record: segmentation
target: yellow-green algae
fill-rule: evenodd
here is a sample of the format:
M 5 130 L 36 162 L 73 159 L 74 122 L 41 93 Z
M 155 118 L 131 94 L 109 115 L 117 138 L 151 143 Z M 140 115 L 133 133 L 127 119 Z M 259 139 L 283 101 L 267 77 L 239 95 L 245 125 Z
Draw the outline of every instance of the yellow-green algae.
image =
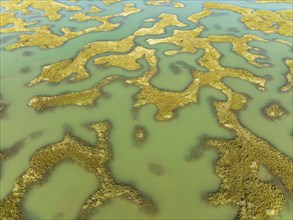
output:
M 98 16 L 90 16 L 86 14 L 94 11 L 97 12 L 97 9 L 91 8 L 88 12 L 82 13 L 77 13 L 69 19 L 73 20 L 77 20 L 78 22 L 82 22 L 88 20 L 94 20 L 102 22 L 102 24 L 96 27 L 92 27 L 79 31 L 75 32 L 66 27 L 60 28 L 64 35 L 56 35 L 50 31 L 51 25 L 42 25 L 44 26 L 30 28 L 26 27 L 32 24 L 35 24 L 35 22 L 25 23 L 22 18 L 17 18 L 14 22 L 13 19 L 14 13 L 4 12 L 1 16 L 1 26 L 8 24 L 14 24 L 14 26 L 9 28 L 5 28 L 1 30 L 2 33 L 21 32 L 28 32 L 33 31 L 33 34 L 27 34 L 19 36 L 19 41 L 13 44 L 6 47 L 7 50 L 13 50 L 20 47 L 37 46 L 41 48 L 54 48 L 62 46 L 66 42 L 78 36 L 93 32 L 110 31 L 116 29 L 121 25 L 118 23 L 112 23 L 108 20 L 115 17 L 125 17 L 140 11 L 140 9 L 135 8 L 133 4 L 124 4 L 124 11 L 121 13 L 102 17 Z
M 171 2 L 171 0 L 149 0 L 145 3 L 148 5 L 158 6 L 162 6 L 166 4 L 170 4 L 177 8 L 183 8 L 186 6 L 183 3 L 179 2 Z
M 232 204 L 239 208 L 239 219 L 265 219 L 276 215 L 282 210 L 287 199 L 283 193 L 281 186 L 274 185 L 260 181 L 257 177 L 260 164 L 266 166 L 272 174 L 280 178 L 288 191 L 292 193 L 293 185 L 291 178 L 293 174 L 293 161 L 285 155 L 279 152 L 267 142 L 256 136 L 239 123 L 236 112 L 243 108 L 247 99 L 244 95 L 235 93 L 231 91 L 231 99 L 226 102 L 214 102 L 219 122 L 225 127 L 232 130 L 236 136 L 230 140 L 206 140 L 208 146 L 216 148 L 220 152 L 220 157 L 216 164 L 216 172 L 222 181 L 219 191 L 211 195 L 209 201 L 213 204 Z
M 241 20 L 249 29 L 261 31 L 265 33 L 277 33 L 286 36 L 292 36 L 293 34 L 291 30 L 293 23 L 291 19 L 292 17 L 292 10 L 276 11 L 276 12 L 265 10 L 256 10 L 249 8 L 245 8 L 229 4 L 216 3 L 210 2 L 206 2 L 208 3 L 204 3 L 204 12 L 206 13 L 201 12 L 200 15 L 208 15 L 212 12 L 208 12 L 212 9 L 218 9 L 229 10 L 237 13 L 241 15 Z M 190 18 L 192 21 L 192 17 L 197 16 L 192 14 Z
M 182 23 L 177 20 L 177 16 L 173 15 L 165 14 L 158 16 L 161 18 L 159 22 L 155 23 L 152 28 L 142 28 L 126 38 L 119 41 L 100 41 L 88 44 L 83 48 L 80 52 L 73 60 L 68 59 L 44 67 L 42 73 L 37 77 L 30 82 L 28 86 L 33 86 L 33 85 L 42 81 L 59 82 L 74 73 L 77 74 L 69 80 L 75 81 L 79 81 L 88 77 L 89 75 L 87 71 L 84 67 L 89 60 L 94 56 L 108 52 L 126 52 L 130 50 L 134 45 L 134 40 L 136 36 L 140 36 L 152 34 L 158 35 L 164 32 L 164 28 L 168 26 L 177 26 L 182 27 L 187 25 Z
M 258 3 L 265 3 L 276 2 L 285 3 L 289 3 L 293 2 L 292 0 L 254 0 Z
M 210 36 L 206 38 L 201 38 L 197 37 L 202 30 L 202 26 L 196 29 L 188 31 L 175 31 L 171 37 L 160 39 L 149 39 L 147 42 L 151 44 L 168 43 L 174 43 L 182 49 L 175 51 L 165 51 L 166 55 L 172 55 L 182 52 L 195 53 L 197 49 L 205 49 L 205 54 L 199 61 L 200 64 L 208 69 L 208 72 L 201 72 L 197 71 L 193 72 L 194 79 L 184 92 L 176 92 L 160 90 L 154 87 L 149 81 L 158 71 L 157 67 L 158 61 L 155 54 L 155 50 L 143 48 L 140 45 L 127 54 L 119 55 L 111 55 L 102 57 L 95 60 L 95 64 L 106 64 L 110 66 L 116 66 L 130 70 L 136 70 L 140 67 L 136 60 L 143 57 L 148 62 L 150 69 L 139 77 L 125 80 L 126 83 L 138 86 L 141 90 L 136 97 L 135 107 L 151 104 L 157 105 L 158 111 L 155 118 L 160 121 L 164 121 L 173 118 L 175 110 L 195 101 L 196 103 L 199 88 L 208 86 L 219 90 L 227 96 L 227 102 L 214 102 L 219 121 L 223 126 L 234 131 L 236 137 L 231 140 L 207 140 L 207 144 L 218 149 L 221 157 L 217 163 L 216 170 L 222 182 L 219 192 L 215 193 L 209 200 L 215 204 L 231 204 L 239 208 L 239 217 L 242 219 L 256 219 L 274 216 L 281 211 L 287 199 L 279 187 L 266 183 L 262 182 L 256 178 L 259 166 L 264 165 L 269 168 L 272 173 L 282 179 L 288 191 L 292 191 L 292 184 L 289 177 L 292 175 L 292 161 L 288 157 L 274 149 L 271 145 L 253 134 L 240 124 L 235 113 L 242 109 L 248 99 L 244 95 L 235 92 L 223 84 L 221 80 L 226 77 L 233 77 L 246 80 L 256 85 L 260 90 L 264 90 L 265 78 L 258 77 L 248 71 L 239 69 L 226 68 L 220 65 L 219 61 L 220 57 L 220 53 L 212 46 L 210 42 L 231 42 L 233 46 L 234 51 L 244 57 L 253 65 L 262 66 L 254 60 L 260 56 L 249 53 L 250 46 L 245 47 L 241 46 L 251 40 L 264 40 L 258 37 L 251 35 L 246 35 L 241 38 L 237 38 L 233 36 Z M 269 158 L 275 158 L 272 163 Z M 241 166 L 241 172 L 235 172 L 239 170 Z M 236 164 L 230 161 L 235 161 Z
M 112 156 L 109 142 L 110 126 L 109 122 L 101 122 L 99 123 L 95 123 L 89 126 L 97 133 L 98 142 L 96 146 L 88 146 L 76 138 L 69 135 L 65 135 L 62 141 L 45 147 L 37 151 L 30 160 L 30 166 L 15 182 L 12 191 L 0 204 L 0 215 L 2 219 L 22 219 L 22 211 L 21 204 L 26 193 L 32 186 L 40 182 L 59 164 L 66 160 L 72 160 L 89 172 L 93 173 L 97 178 L 100 183 L 100 187 L 85 202 L 80 211 L 80 218 L 84 218 L 94 209 L 101 206 L 108 200 L 115 197 L 122 197 L 138 205 L 146 211 L 154 212 L 157 208 L 153 202 L 146 198 L 133 187 L 126 185 L 118 184 L 112 176 L 108 167 L 108 163 Z
M 62 106 L 71 105 L 93 105 L 95 100 L 99 97 L 102 96 L 101 87 L 107 85 L 118 77 L 109 77 L 99 83 L 93 88 L 79 92 L 74 93 L 70 93 L 61 95 L 48 97 L 44 96 L 39 96 L 34 98 L 30 100 L 29 105 L 39 111 L 50 107 Z
M 217 149 L 220 155 L 216 165 L 216 172 L 222 181 L 218 192 L 212 194 L 208 201 L 214 204 L 231 204 L 239 209 L 239 219 L 264 219 L 277 215 L 283 208 L 287 199 L 280 186 L 263 182 L 257 178 L 259 167 L 263 165 L 275 176 L 281 179 L 287 191 L 292 192 L 292 160 L 274 148 L 271 144 L 252 133 L 241 124 L 237 117 L 237 113 L 244 108 L 248 98 L 245 95 L 235 92 L 224 84 L 222 80 L 227 77 L 231 77 L 245 80 L 257 86 L 259 90 L 264 90 L 266 79 L 255 75 L 246 70 L 223 67 L 220 63 L 220 53 L 211 43 L 216 42 L 228 42 L 232 44 L 233 51 L 244 58 L 251 64 L 257 67 L 262 67 L 266 64 L 256 62 L 256 58 L 263 58 L 262 55 L 252 54 L 249 50 L 253 48 L 247 44 L 255 39 L 264 42 L 268 41 L 253 35 L 245 35 L 239 38 L 231 35 L 200 37 L 204 27 L 200 26 L 192 30 L 175 30 L 172 36 L 164 38 L 148 39 L 150 45 L 165 43 L 175 44 L 180 50 L 165 51 L 166 55 L 171 56 L 181 53 L 193 53 L 202 48 L 205 53 L 199 60 L 200 65 L 206 68 L 207 72 L 193 71 L 193 79 L 184 91 L 176 92 L 159 89 L 151 85 L 151 80 L 158 72 L 158 60 L 155 49 L 148 49 L 142 46 L 135 46 L 135 39 L 140 36 L 163 34 L 166 27 L 171 26 L 183 27 L 187 25 L 177 20 L 177 15 L 167 14 L 162 14 L 159 21 L 149 28 L 141 28 L 132 35 L 119 41 L 107 41 L 90 43 L 72 60 L 65 60 L 44 67 L 41 74 L 30 82 L 30 86 L 43 81 L 56 83 L 75 73 L 71 80 L 77 82 L 90 76 L 85 68 L 86 63 L 95 56 L 110 52 L 115 53 L 95 59 L 94 63 L 120 67 L 129 70 L 137 70 L 141 68 L 137 60 L 141 58 L 145 59 L 149 66 L 149 70 L 139 77 L 121 79 L 127 84 L 134 85 L 140 89 L 135 98 L 135 108 L 150 104 L 157 106 L 156 120 L 161 121 L 166 121 L 174 117 L 176 110 L 197 101 L 199 89 L 203 87 L 212 87 L 226 95 L 227 101 L 215 101 L 214 105 L 219 123 L 234 133 L 234 138 L 229 140 L 213 139 L 208 139 L 205 144 Z M 103 204 L 105 200 L 118 196 L 124 196 L 143 207 L 150 209 L 155 209 L 153 203 L 146 199 L 132 187 L 118 184 L 111 175 L 106 164 L 111 157 L 108 140 L 109 123 L 98 123 L 91 126 L 98 134 L 99 144 L 94 147 L 90 147 L 73 137 L 66 134 L 62 141 L 44 148 L 36 152 L 31 159 L 29 169 L 20 177 L 16 180 L 12 192 L 5 198 L 0 207 L 0 215 L 10 219 L 21 219 L 21 203 L 26 191 L 34 184 L 38 182 L 58 164 L 69 157 L 87 170 L 95 174 L 101 183 L 101 187 L 84 205 L 79 214 L 84 217 L 94 208 Z M 262 31 L 264 33 L 274 33 L 286 36 L 293 36 L 289 29 L 292 24 L 290 10 L 276 11 L 256 10 L 228 4 L 212 3 L 205 3 L 202 11 L 189 17 L 190 21 L 197 23 L 203 18 L 213 14 L 212 9 L 220 9 L 233 11 L 241 15 L 241 20 L 249 29 Z M 58 37 L 49 31 L 49 26 L 43 26 L 36 28 L 28 28 L 32 23 L 25 23 L 23 19 L 17 18 L 13 28 L 4 28 L 1 32 L 35 31 L 34 35 L 22 35 L 18 43 L 9 46 L 5 49 L 13 49 L 21 46 L 58 47 L 68 40 L 91 31 L 97 31 L 99 27 L 86 29 L 80 32 L 73 32 L 67 28 L 63 28 L 64 35 Z M 29 105 L 38 110 L 42 110 L 47 108 L 73 104 L 78 105 L 92 105 L 95 99 L 101 96 L 100 88 L 112 81 L 114 77 L 100 82 L 93 88 L 79 92 L 50 96 L 39 96 L 31 99 Z M 0 3 L 6 10 L 21 10 L 24 14 L 29 13 L 28 6 L 44 11 L 45 15 L 51 20 L 58 20 L 61 16 L 58 12 L 63 8 L 70 10 L 78 10 L 81 8 L 65 5 L 51 0 L 47 4 L 28 1 L 15 0 Z M 104 18 L 89 16 L 85 13 L 79 13 L 71 18 L 78 21 L 95 20 L 103 22 L 104 30 L 111 30 L 119 26 L 108 23 L 109 17 Z M 288 83 L 282 89 L 283 93 L 292 89 L 292 60 L 286 59 L 286 63 L 290 70 L 287 76 Z M 6 12 L 0 16 L 4 25 L 13 23 L 14 13 Z M 124 16 L 140 11 L 127 4 L 125 10 L 118 16 Z M 167 1 L 149 1 L 149 4 L 158 5 L 171 2 Z M 87 12 L 100 12 L 96 9 L 91 9 Z M 105 1 L 106 5 L 117 1 Z M 50 42 L 42 38 L 53 38 Z
M 267 118 L 272 119 L 277 119 L 284 115 L 286 112 L 286 110 L 282 106 L 277 103 L 270 103 L 270 104 L 266 106 L 263 110 L 264 113 Z
M 281 90 L 283 92 L 287 92 L 291 90 L 292 90 L 293 86 L 293 59 L 286 59 L 285 62 L 289 70 L 289 71 L 286 77 L 287 79 L 287 84 L 282 87 Z
M 146 128 L 145 128 L 142 126 L 136 125 L 134 128 L 134 135 L 135 143 L 139 145 L 140 145 L 145 142 L 148 136 L 148 132 L 147 132 Z
M 0 6 L 5 8 L 6 10 L 11 11 L 13 10 L 20 11 L 24 14 L 29 14 L 31 13 L 29 9 L 29 7 L 40 10 L 44 12 L 43 16 L 44 16 L 48 17 L 51 21 L 55 21 L 60 19 L 63 16 L 58 13 L 59 12 L 63 9 L 67 10 L 68 11 L 74 11 L 81 10 L 82 8 L 78 6 L 72 6 L 61 3 L 54 0 L 39 1 L 23 0 L 10 0 L 6 1 L 1 1 Z
M 3 116 L 4 117 L 5 112 L 7 107 L 7 103 L 6 105 L 2 100 L 1 95 L 0 97 L 0 120 Z

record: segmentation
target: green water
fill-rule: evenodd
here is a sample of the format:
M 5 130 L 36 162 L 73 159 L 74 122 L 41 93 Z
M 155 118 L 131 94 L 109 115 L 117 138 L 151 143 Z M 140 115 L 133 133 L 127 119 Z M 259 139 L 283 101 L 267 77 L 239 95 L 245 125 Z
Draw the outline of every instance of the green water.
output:
M 95 189 L 99 186 L 97 181 L 94 175 L 87 172 L 74 163 L 65 162 L 56 168 L 52 174 L 48 177 L 48 181 L 46 185 L 38 186 L 33 187 L 30 192 L 30 196 L 25 200 L 24 207 L 27 211 L 27 215 L 30 216 L 30 219 L 74 219 L 79 213 L 79 208 L 83 205 L 83 201 L 87 199 Z M 81 178 L 84 181 L 80 181 Z M 62 182 L 62 185 L 59 183 Z
M 90 219 L 151 219 L 233 219 L 237 214 L 237 210 L 230 206 L 213 206 L 208 204 L 206 200 L 208 193 L 216 191 L 221 183 L 215 172 L 214 164 L 218 156 L 216 151 L 202 150 L 201 141 L 206 137 L 232 138 L 232 133 L 218 124 L 212 104 L 213 99 L 225 100 L 225 95 L 212 88 L 205 88 L 200 90 L 198 102 L 178 110 L 174 119 L 167 122 L 158 122 L 153 118 L 157 110 L 153 105 L 144 106 L 137 112 L 133 110 L 134 97 L 139 89 L 135 87 L 127 87 L 121 82 L 116 82 L 104 87 L 103 90 L 107 95 L 98 99 L 93 107 L 68 106 L 40 112 L 28 107 L 27 103 L 33 97 L 39 95 L 54 95 L 66 92 L 79 91 L 90 88 L 107 76 L 114 75 L 129 77 L 139 76 L 148 69 L 144 61 L 140 61 L 143 66 L 142 70 L 130 72 L 117 68 L 103 69 L 92 64 L 93 59 L 86 65 L 91 77 L 79 83 L 63 82 L 57 85 L 41 83 L 29 89 L 26 84 L 40 73 L 42 66 L 57 62 L 61 60 L 74 57 L 85 44 L 100 40 L 117 40 L 127 37 L 143 25 L 143 19 L 155 17 L 162 13 L 177 13 L 182 22 L 189 25 L 183 29 L 191 29 L 197 26 L 186 20 L 189 14 L 200 12 L 202 2 L 184 1 L 186 8 L 146 6 L 141 2 L 135 1 L 136 7 L 143 8 L 142 12 L 127 17 L 116 19 L 123 22 L 122 26 L 112 32 L 93 33 L 78 37 L 68 42 L 59 48 L 44 50 L 37 48 L 22 48 L 12 51 L 1 50 L 1 96 L 9 104 L 4 119 L 1 119 L 1 149 L 8 148 L 20 140 L 25 139 L 25 145 L 15 156 L 1 162 L 1 190 L 0 197 L 1 201 L 11 191 L 14 182 L 29 166 L 29 159 L 37 149 L 46 145 L 59 142 L 67 131 L 91 144 L 96 144 L 95 133 L 90 131 L 85 125 L 95 122 L 109 120 L 113 126 L 110 138 L 113 157 L 109 165 L 117 182 L 132 185 L 151 198 L 160 206 L 160 212 L 154 216 L 141 212 L 136 205 L 118 198 L 93 213 Z M 256 68 L 247 63 L 245 59 L 234 54 L 229 43 L 217 44 L 213 45 L 224 55 L 220 61 L 223 66 L 246 69 L 260 76 L 271 76 L 272 80 L 267 83 L 265 92 L 261 92 L 249 83 L 236 79 L 225 79 L 224 83 L 234 90 L 246 94 L 251 97 L 245 109 L 239 113 L 240 120 L 249 130 L 273 144 L 279 150 L 292 158 L 292 92 L 281 94 L 278 89 L 285 83 L 285 75 L 288 70 L 282 60 L 292 55 L 289 47 L 272 41 L 268 43 L 252 42 L 253 46 L 257 46 L 266 50 L 267 60 L 273 66 L 266 68 Z M 55 169 L 42 185 L 33 186 L 26 197 L 23 206 L 26 215 L 31 219 L 74 219 L 84 201 L 95 191 L 99 184 L 93 175 L 83 170 L 74 163 L 64 162 Z M 170 57 L 163 55 L 164 51 L 175 47 L 163 44 L 153 47 L 148 44 L 148 48 L 156 48 L 159 61 L 159 74 L 150 81 L 155 87 L 175 91 L 182 91 L 192 81 L 191 70 L 181 65 L 180 61 L 187 63 L 192 69 L 203 70 L 196 61 L 203 54 L 201 50 L 194 55 L 182 54 Z M 258 31 L 249 31 L 239 22 L 237 14 L 224 12 L 224 15 L 205 18 L 201 22 L 207 29 L 202 36 L 232 34 L 239 37 L 247 33 L 252 33 L 267 39 L 273 38 Z M 289 112 L 279 120 L 270 121 L 262 115 L 261 109 L 273 100 L 280 102 Z M 140 146 L 136 145 L 133 134 L 136 125 L 143 126 L 148 132 L 148 139 Z M 53 31 L 58 32 L 58 27 L 67 26 L 76 27 L 76 30 L 92 26 L 93 22 L 82 24 L 66 21 L 72 14 L 66 14 Z M 293 211 L 288 207 L 275 219 L 290 219 Z M 191 149 L 199 149 L 199 158 L 190 161 L 186 160 Z M 104 11 L 104 15 L 120 12 L 125 1 L 114 5 L 110 12 Z M 163 175 L 158 175 L 150 170 L 150 164 L 159 164 L 163 171 Z M 267 4 L 263 5 L 245 2 L 250 7 L 271 9 L 275 5 Z M 8 45 L 16 41 L 14 34 L 0 36 L 12 36 L 3 46 Z M 31 133 L 42 130 L 42 136 L 35 138 L 30 138 Z M 144 36 L 136 40 L 137 44 L 147 46 Z M 175 63 L 179 67 L 180 73 L 175 74 L 170 65 Z M 161 37 L 170 35 L 175 28 L 171 27 Z M 30 67 L 30 71 L 23 73 L 19 70 L 25 67 Z M 32 51 L 32 56 L 23 56 L 24 51 Z M 287 4 L 279 4 L 280 8 L 287 8 Z M 231 28 L 237 28 L 240 32 L 231 32 Z M 99 1 L 98 6 L 108 9 Z M 242 2 L 229 2 L 244 6 Z M 40 21 L 47 23 L 46 19 L 39 17 Z M 83 9 L 89 9 L 87 4 Z M 79 5 L 86 4 L 79 1 Z

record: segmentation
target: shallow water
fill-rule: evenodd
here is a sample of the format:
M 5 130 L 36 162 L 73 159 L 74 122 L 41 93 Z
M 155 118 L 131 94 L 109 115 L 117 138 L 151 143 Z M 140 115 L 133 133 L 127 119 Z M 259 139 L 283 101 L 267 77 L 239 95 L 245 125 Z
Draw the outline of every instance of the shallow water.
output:
M 135 71 L 128 71 L 115 67 L 105 69 L 95 66 L 92 62 L 97 56 L 90 60 L 86 66 L 90 74 L 89 78 L 77 83 L 62 82 L 56 85 L 45 82 L 29 88 L 26 84 L 40 74 L 43 66 L 74 57 L 88 43 L 103 40 L 120 40 L 132 34 L 144 25 L 143 20 L 156 17 L 162 13 L 178 14 L 180 22 L 186 23 L 188 27 L 167 27 L 166 33 L 154 38 L 171 36 L 174 29 L 192 29 L 199 25 L 186 20 L 188 16 L 201 10 L 204 1 L 176 1 L 185 3 L 186 8 L 177 8 L 170 6 L 146 6 L 143 2 L 133 1 L 125 1 L 109 6 L 91 1 L 80 1 L 75 4 L 82 6 L 86 12 L 92 4 L 104 9 L 101 16 L 121 12 L 125 3 L 132 2 L 143 11 L 127 17 L 112 19 L 123 22 L 119 28 L 110 32 L 91 33 L 77 37 L 67 42 L 61 47 L 53 49 L 40 49 L 36 47 L 20 48 L 9 52 L 3 48 L 17 41 L 16 34 L 1 34 L 1 40 L 7 36 L 7 41 L 2 43 L 1 58 L 1 96 L 8 105 L 4 116 L 1 120 L 1 150 L 8 148 L 20 140 L 25 139 L 25 145 L 13 156 L 1 162 L 1 187 L 0 200 L 4 199 L 12 189 L 15 181 L 29 166 L 29 158 L 41 147 L 60 141 L 65 133 L 69 133 L 92 145 L 96 143 L 96 134 L 86 127 L 90 123 L 108 120 L 112 126 L 110 140 L 113 157 L 109 164 L 112 174 L 117 182 L 134 186 L 157 203 L 160 211 L 152 216 L 141 211 L 137 205 L 117 197 L 104 206 L 96 210 L 90 218 L 98 219 L 233 219 L 237 214 L 237 209 L 229 205 L 214 206 L 207 203 L 207 194 L 217 191 L 221 182 L 215 171 L 215 162 L 219 156 L 216 150 L 204 149 L 202 142 L 206 137 L 226 139 L 233 138 L 233 133 L 219 124 L 213 104 L 214 100 L 226 100 L 226 96 L 219 91 L 210 87 L 200 89 L 198 102 L 190 104 L 176 111 L 175 118 L 166 122 L 156 121 L 154 117 L 158 109 L 153 105 L 144 106 L 138 110 L 133 110 L 134 98 L 139 91 L 139 87 L 127 86 L 121 82 L 111 83 L 102 89 L 107 95 L 99 98 L 93 106 L 86 107 L 72 106 L 59 107 L 39 112 L 28 106 L 28 102 L 32 97 L 42 95 L 53 95 L 84 90 L 92 87 L 107 76 L 118 75 L 125 77 L 136 77 L 144 73 L 148 67 L 145 61 L 141 60 L 143 69 Z M 241 123 L 253 133 L 272 144 L 275 148 L 293 159 L 292 146 L 292 90 L 283 94 L 278 89 L 286 83 L 285 75 L 288 71 L 283 59 L 293 57 L 289 46 L 272 41 L 277 36 L 290 42 L 290 38 L 274 34 L 268 35 L 256 30 L 248 30 L 239 20 L 240 15 L 222 10 L 215 10 L 226 14 L 214 15 L 202 19 L 200 23 L 206 28 L 201 36 L 232 34 L 238 37 L 248 34 L 254 34 L 269 40 L 269 43 L 253 42 L 249 44 L 265 50 L 266 60 L 272 66 L 261 68 L 252 66 L 242 57 L 232 52 L 230 43 L 216 43 L 212 45 L 222 53 L 221 65 L 225 67 L 243 68 L 259 76 L 268 76 L 272 78 L 266 85 L 266 91 L 260 91 L 253 85 L 243 80 L 228 77 L 222 81 L 233 90 L 251 96 L 245 107 L 238 116 Z M 76 163 L 64 162 L 54 169 L 43 184 L 33 186 L 28 192 L 22 205 L 25 215 L 30 219 L 74 219 L 86 199 L 100 186 L 95 176 L 79 167 Z M 171 44 L 148 45 L 144 40 L 149 38 L 144 36 L 136 38 L 136 44 L 157 49 L 159 73 L 151 80 L 152 85 L 160 89 L 175 91 L 183 91 L 193 81 L 191 69 L 181 64 L 185 61 L 193 70 L 204 71 L 197 61 L 203 54 L 201 50 L 194 54 L 182 53 L 171 57 L 164 55 L 164 51 L 177 48 Z M 277 101 L 288 111 L 280 120 L 268 120 L 261 111 L 271 101 Z M 75 31 L 98 24 L 94 22 L 76 23 L 67 19 L 75 13 L 62 11 L 63 17 L 51 31 L 58 34 L 59 27 L 76 27 Z M 227 3 L 247 7 L 271 10 L 290 8 L 290 3 L 258 4 L 251 1 L 223 1 Z M 133 136 L 136 125 L 144 127 L 148 134 L 146 141 L 138 146 Z M 274 219 L 291 219 L 292 209 L 287 208 Z M 158 164 L 164 172 L 160 175 L 150 168 L 150 164 Z M 198 157 L 187 160 L 191 149 L 197 149 Z M 43 131 L 42 136 L 35 138 L 29 137 L 35 131 Z M 39 16 L 40 23 L 55 23 Z M 180 73 L 175 73 L 170 64 L 176 64 Z M 28 73 L 22 73 L 21 68 L 30 67 Z M 30 56 L 23 56 L 26 51 L 32 52 Z

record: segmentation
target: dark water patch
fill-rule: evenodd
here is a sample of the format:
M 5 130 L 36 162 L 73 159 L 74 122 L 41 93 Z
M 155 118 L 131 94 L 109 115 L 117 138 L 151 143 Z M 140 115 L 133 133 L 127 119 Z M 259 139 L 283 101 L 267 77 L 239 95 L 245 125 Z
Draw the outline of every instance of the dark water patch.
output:
M 189 64 L 183 61 L 177 61 L 179 62 L 175 62 L 180 65 L 186 69 L 190 72 L 192 72 L 196 70 L 196 68 Z
M 217 30 L 221 30 L 222 28 L 219 24 L 216 24 L 212 26 Z
M 77 27 L 76 27 L 70 26 L 72 27 L 65 27 L 71 30 L 69 31 L 76 32 L 77 31 Z
M 180 74 L 182 72 L 181 68 L 177 65 L 173 63 L 172 62 L 169 66 L 173 73 L 176 74 Z
M 5 114 L 6 109 L 6 105 L 4 103 L 0 103 L 0 118 L 3 118 Z
M 33 55 L 33 52 L 31 51 L 24 51 L 22 54 L 23 57 L 28 57 Z
M 198 159 L 202 156 L 203 152 L 203 151 L 202 147 L 198 146 L 196 146 L 191 148 L 190 149 L 188 155 L 185 156 L 185 161 L 189 162 L 194 161 Z
M 267 57 L 263 58 L 256 58 L 255 61 L 256 62 L 260 64 L 264 64 L 268 66 L 266 67 L 272 67 L 270 68 L 274 67 L 274 65 L 270 63 L 269 62 L 271 58 Z
M 148 167 L 151 173 L 155 175 L 160 176 L 164 175 L 165 173 L 164 169 L 162 165 L 158 163 L 150 163 L 149 162 Z
M 238 33 L 241 31 L 239 29 L 235 27 L 232 27 L 227 30 L 230 32 L 234 33 Z
M 63 125 L 63 130 L 64 128 L 65 133 L 70 134 L 72 134 L 73 128 L 72 130 L 72 126 L 68 123 L 67 123 Z
M 55 219 L 64 219 L 65 215 L 64 213 L 60 211 L 61 212 L 59 212 L 52 218 Z
M 36 216 L 34 215 L 33 215 L 26 210 L 22 209 L 21 211 L 21 215 L 20 219 L 25 220 L 38 219 L 40 218 Z M 22 208 L 25 202 L 23 200 L 20 204 L 20 205 Z
M 185 157 L 185 161 L 187 162 L 191 162 L 200 159 L 203 154 L 204 148 L 206 147 L 205 142 L 207 140 L 207 136 L 205 135 L 199 138 L 199 144 L 190 148 L 188 153 Z
M 249 54 L 250 53 L 266 56 L 264 55 L 269 53 L 266 51 L 268 50 L 262 49 L 264 48 L 252 47 L 254 48 L 248 49 Z
M 30 72 L 31 70 L 31 68 L 27 66 L 22 68 L 21 67 L 20 72 L 25 74 Z
M 229 13 L 223 12 L 221 12 L 213 11 L 213 16 L 217 17 L 221 16 L 225 16 L 229 15 Z
M 5 116 L 8 105 L 8 104 L 4 102 L 0 94 L 0 119 L 3 118 L 5 117 L 3 116 Z
M 23 139 L 19 141 L 14 144 L 10 147 L 1 151 L 2 158 L 5 159 L 10 158 L 14 156 L 24 147 L 26 142 L 25 139 Z
M 38 131 L 36 131 L 30 134 L 30 138 L 33 139 L 37 139 L 41 137 L 44 133 L 44 131 L 40 130 Z

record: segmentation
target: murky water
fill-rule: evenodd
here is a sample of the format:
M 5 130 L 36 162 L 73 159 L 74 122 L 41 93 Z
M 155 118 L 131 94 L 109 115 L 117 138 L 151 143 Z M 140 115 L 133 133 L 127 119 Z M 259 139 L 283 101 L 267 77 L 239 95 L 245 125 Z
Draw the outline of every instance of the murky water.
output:
M 218 123 L 212 102 L 214 99 L 225 100 L 225 95 L 212 88 L 200 88 L 198 102 L 177 110 L 175 119 L 165 122 L 159 122 L 154 119 L 156 108 L 152 105 L 145 106 L 137 111 L 133 110 L 134 96 L 139 91 L 137 87 L 126 86 L 121 82 L 115 82 L 102 88 L 107 95 L 98 99 L 93 107 L 66 106 L 38 112 L 28 106 L 28 101 L 33 97 L 39 95 L 55 95 L 67 92 L 79 91 L 90 88 L 107 76 L 114 75 L 133 77 L 141 75 L 148 68 L 142 60 L 143 69 L 136 71 L 128 71 L 113 67 L 106 69 L 94 66 L 91 59 L 87 66 L 91 77 L 78 83 L 63 82 L 56 85 L 41 83 L 31 88 L 26 84 L 40 73 L 42 66 L 54 63 L 61 60 L 74 57 L 83 46 L 91 42 L 102 40 L 116 40 L 124 38 L 143 26 L 150 26 L 142 21 L 148 18 L 155 18 L 162 13 L 178 14 L 179 20 L 189 25 L 184 28 L 168 27 L 162 36 L 171 36 L 173 29 L 191 29 L 197 26 L 186 19 L 189 15 L 200 11 L 203 2 L 181 1 L 186 5 L 185 9 L 168 6 L 146 6 L 143 2 L 133 1 L 143 11 L 125 18 L 114 18 L 124 23 L 119 28 L 111 32 L 92 33 L 74 38 L 57 49 L 22 48 L 7 52 L 4 47 L 16 41 L 16 34 L 1 34 L 2 45 L 1 56 L 1 96 L 8 104 L 5 116 L 1 121 L 1 150 L 6 149 L 21 140 L 25 140 L 25 144 L 15 156 L 1 162 L 1 187 L 0 200 L 4 199 L 11 190 L 14 182 L 29 166 L 28 160 L 38 148 L 62 140 L 64 133 L 70 133 L 93 145 L 96 143 L 95 133 L 89 130 L 86 125 L 93 122 L 109 120 L 113 127 L 110 138 L 113 156 L 109 164 L 114 177 L 119 182 L 133 185 L 155 201 L 160 209 L 158 214 L 151 216 L 141 211 L 138 206 L 118 198 L 98 210 L 92 215 L 90 219 L 151 219 L 233 219 L 237 214 L 237 210 L 231 206 L 213 206 L 208 204 L 206 200 L 208 193 L 216 191 L 221 183 L 215 172 L 214 164 L 218 156 L 216 151 L 203 149 L 201 141 L 206 137 L 229 139 L 233 134 Z M 279 88 L 286 83 L 285 74 L 289 71 L 282 60 L 293 55 L 288 46 L 273 41 L 274 37 L 266 35 L 258 31 L 247 30 L 239 20 L 239 14 L 217 9 L 225 14 L 213 15 L 201 20 L 201 24 L 207 27 L 202 36 L 232 34 L 239 37 L 248 33 L 257 35 L 271 41 L 270 43 L 253 42 L 252 44 L 265 50 L 266 60 L 272 66 L 264 68 L 254 67 L 241 57 L 233 53 L 229 43 L 218 43 L 214 46 L 222 53 L 221 64 L 228 67 L 244 68 L 260 76 L 269 76 L 273 79 L 267 83 L 265 92 L 259 91 L 250 83 L 237 79 L 227 78 L 223 82 L 235 91 L 247 94 L 251 97 L 245 109 L 240 112 L 239 119 L 249 130 L 268 141 L 279 150 L 292 158 L 292 92 L 280 93 Z M 73 163 L 67 162 L 58 166 L 47 178 L 44 184 L 33 186 L 25 198 L 23 207 L 29 219 L 74 219 L 83 203 L 99 185 L 95 177 Z M 159 74 L 150 81 L 157 88 L 182 92 L 192 81 L 191 69 L 202 70 L 197 61 L 202 54 L 200 50 L 195 54 L 179 54 L 171 57 L 165 56 L 163 52 L 175 46 L 165 44 L 153 46 L 147 45 L 145 41 L 146 37 L 140 37 L 136 43 L 151 48 L 156 48 L 159 61 Z M 278 101 L 289 112 L 279 120 L 271 121 L 263 116 L 262 109 L 271 101 Z M 109 7 L 105 6 L 100 2 L 80 1 L 75 4 L 81 5 L 85 11 L 93 4 L 105 9 L 102 15 L 120 13 L 126 0 Z M 59 26 L 73 27 L 77 30 L 93 26 L 94 22 L 77 23 L 67 21 L 75 12 L 62 12 L 65 16 L 59 21 L 52 31 L 58 33 Z M 241 6 L 271 10 L 291 8 L 286 4 L 258 4 L 251 2 L 225 1 Z M 143 126 L 148 131 L 148 139 L 138 147 L 133 136 L 135 125 Z M 291 219 L 293 210 L 287 207 L 276 219 Z M 189 152 L 197 148 L 197 157 L 188 160 Z M 161 169 L 160 174 L 150 167 L 152 163 Z M 30 135 L 37 131 L 43 132 L 38 138 Z M 46 18 L 36 17 L 42 22 L 48 22 Z M 291 39 L 281 36 L 282 39 Z

